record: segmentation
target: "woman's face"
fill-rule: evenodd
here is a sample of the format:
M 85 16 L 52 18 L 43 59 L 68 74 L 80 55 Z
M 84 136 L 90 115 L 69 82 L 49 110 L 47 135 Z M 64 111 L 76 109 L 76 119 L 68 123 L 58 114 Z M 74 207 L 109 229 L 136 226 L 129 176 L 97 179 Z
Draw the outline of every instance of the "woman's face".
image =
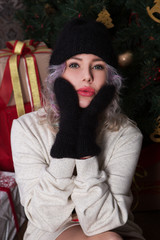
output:
M 92 100 L 101 88 L 102 86 L 106 84 L 107 72 L 106 63 L 100 58 L 95 55 L 91 54 L 79 54 L 72 57 L 66 61 L 66 68 L 62 76 L 63 77 L 72 84 L 77 92 L 79 100 L 79 103 L 80 107 L 85 108 L 89 105 Z

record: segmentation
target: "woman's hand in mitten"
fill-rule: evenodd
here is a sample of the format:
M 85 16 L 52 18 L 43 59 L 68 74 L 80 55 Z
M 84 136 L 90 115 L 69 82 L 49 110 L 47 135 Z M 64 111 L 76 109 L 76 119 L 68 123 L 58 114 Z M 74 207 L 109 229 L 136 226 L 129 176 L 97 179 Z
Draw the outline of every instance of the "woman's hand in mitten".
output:
M 100 153 L 100 149 L 98 145 L 96 143 L 96 130 L 98 122 L 98 115 L 105 109 L 106 109 L 113 99 L 113 98 L 115 94 L 115 87 L 112 85 L 106 85 L 101 88 L 97 94 L 91 102 L 88 107 L 81 110 L 81 116 L 79 120 L 79 134 L 77 144 L 77 152 L 78 158 L 82 158 L 88 156 L 92 156 L 97 155 Z
M 54 91 L 59 108 L 60 113 L 59 132 L 57 133 L 55 141 L 51 149 L 51 155 L 52 157 L 61 158 L 68 157 L 75 158 L 76 150 L 76 140 L 78 132 L 78 126 L 79 108 L 79 104 L 78 97 L 77 93 L 74 88 L 68 81 L 63 78 L 59 77 L 60 78 L 57 78 L 54 84 Z

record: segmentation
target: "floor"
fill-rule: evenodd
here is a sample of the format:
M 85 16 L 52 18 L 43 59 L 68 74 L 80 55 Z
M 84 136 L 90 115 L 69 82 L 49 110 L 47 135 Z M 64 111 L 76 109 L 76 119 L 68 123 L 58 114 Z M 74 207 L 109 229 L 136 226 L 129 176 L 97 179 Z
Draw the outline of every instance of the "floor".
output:
M 144 236 L 146 239 L 147 240 L 160 240 L 160 210 L 156 210 L 158 211 L 151 211 L 135 212 L 134 214 L 135 218 L 135 222 L 143 229 Z M 14 239 L 15 240 L 23 240 L 23 235 L 26 228 L 26 223 L 24 223 L 21 228 L 18 234 Z

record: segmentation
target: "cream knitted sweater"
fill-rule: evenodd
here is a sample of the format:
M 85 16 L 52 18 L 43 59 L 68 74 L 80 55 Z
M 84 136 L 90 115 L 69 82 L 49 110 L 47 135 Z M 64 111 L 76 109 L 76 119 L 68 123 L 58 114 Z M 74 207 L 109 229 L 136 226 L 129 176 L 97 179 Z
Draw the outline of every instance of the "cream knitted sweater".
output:
M 133 221 L 130 209 L 132 198 L 130 188 L 140 151 L 142 139 L 142 135 L 138 129 L 129 123 L 128 123 L 118 131 L 112 132 L 106 130 L 101 133 L 97 140 L 102 149 L 100 156 L 96 157 L 92 157 L 86 160 L 70 159 L 65 158 L 61 159 L 55 159 L 50 156 L 50 149 L 54 142 L 55 136 L 51 131 L 47 124 L 40 124 L 37 112 L 33 112 L 25 115 L 16 120 L 14 120 L 11 133 L 11 141 L 16 177 L 19 189 L 21 201 L 28 219 L 28 225 L 24 239 L 27 240 L 55 240 L 62 231 L 76 224 L 80 224 L 85 234 L 89 236 L 104 232 L 109 230 L 113 230 L 124 236 L 131 236 L 140 239 L 144 239 L 139 228 Z M 75 208 L 80 223 L 72 221 L 72 212 Z M 77 175 L 72 174 L 76 167 Z

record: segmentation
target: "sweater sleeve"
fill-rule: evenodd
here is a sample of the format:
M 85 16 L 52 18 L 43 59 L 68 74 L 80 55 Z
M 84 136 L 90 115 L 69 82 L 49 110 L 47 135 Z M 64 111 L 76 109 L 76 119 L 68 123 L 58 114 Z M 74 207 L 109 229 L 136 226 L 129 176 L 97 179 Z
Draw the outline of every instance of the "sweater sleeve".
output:
M 43 150 L 43 144 L 28 127 L 24 126 L 18 120 L 14 120 L 12 127 L 11 136 L 11 141 L 13 158 L 16 176 L 16 180 L 18 185 L 20 194 L 21 202 L 24 207 L 26 215 L 30 222 L 40 229 L 46 231 L 51 232 L 55 232 L 71 218 L 70 215 L 74 208 L 74 205 L 71 199 L 71 194 L 73 190 L 73 181 L 72 177 L 75 164 L 75 160 L 66 158 L 62 159 L 58 159 L 50 157 L 51 159 L 49 164 L 46 163 L 45 154 Z
M 123 225 L 127 222 L 128 214 L 132 201 L 132 196 L 130 190 L 132 180 L 135 170 L 141 146 L 142 138 L 141 133 L 133 128 L 129 129 L 118 138 L 118 140 L 114 140 L 114 144 L 109 145 L 113 150 L 106 149 L 104 150 L 105 160 L 107 162 L 106 166 L 103 170 L 99 170 L 98 158 L 94 157 L 84 160 L 76 160 L 77 176 L 75 179 L 75 187 L 73 191 L 72 197 L 81 227 L 86 235 L 90 236 L 114 229 Z

